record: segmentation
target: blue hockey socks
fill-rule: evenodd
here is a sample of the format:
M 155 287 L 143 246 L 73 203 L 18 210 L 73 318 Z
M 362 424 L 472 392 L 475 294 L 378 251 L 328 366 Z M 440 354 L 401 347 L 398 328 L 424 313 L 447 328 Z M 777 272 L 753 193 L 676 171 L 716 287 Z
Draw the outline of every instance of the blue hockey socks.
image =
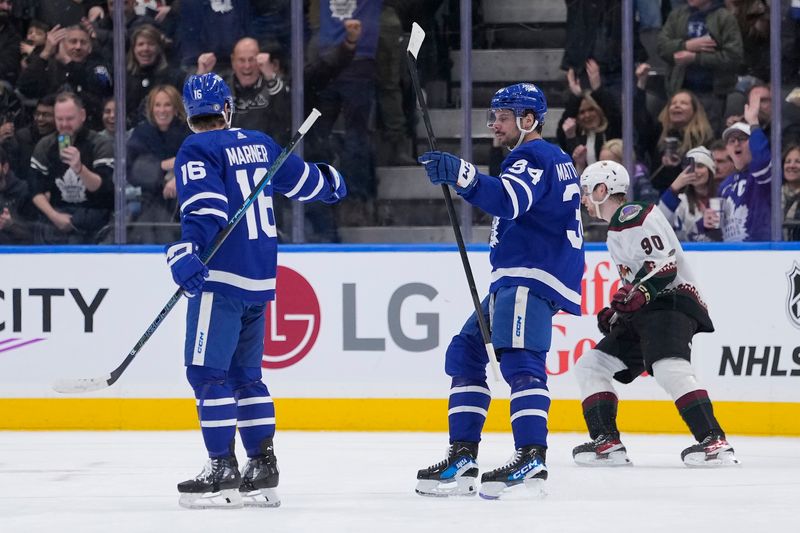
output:
M 464 442 L 479 442 L 481 434 L 491 399 L 491 393 L 485 381 L 461 377 L 453 377 L 450 391 L 448 416 L 450 439 L 450 443 L 459 441 Z

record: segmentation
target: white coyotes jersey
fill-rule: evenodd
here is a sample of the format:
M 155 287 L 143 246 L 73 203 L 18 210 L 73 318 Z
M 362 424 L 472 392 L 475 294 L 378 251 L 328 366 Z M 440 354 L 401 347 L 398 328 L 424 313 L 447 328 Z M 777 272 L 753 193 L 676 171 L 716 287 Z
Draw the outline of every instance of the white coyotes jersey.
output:
M 661 292 L 671 292 L 679 289 L 692 294 L 703 306 L 696 280 L 687 262 L 680 243 L 673 229 L 660 210 L 651 205 L 636 203 L 628 203 L 621 206 L 615 214 L 610 223 L 607 240 L 608 249 L 621 277 L 625 283 L 634 283 L 654 268 L 668 259 L 670 253 L 674 249 L 676 276 Z

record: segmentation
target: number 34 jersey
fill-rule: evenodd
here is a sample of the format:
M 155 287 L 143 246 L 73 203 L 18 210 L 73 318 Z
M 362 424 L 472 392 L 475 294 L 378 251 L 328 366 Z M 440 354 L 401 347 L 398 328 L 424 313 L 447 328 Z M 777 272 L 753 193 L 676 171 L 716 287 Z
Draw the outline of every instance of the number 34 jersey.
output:
M 623 283 L 632 284 L 637 282 L 659 265 L 667 262 L 660 270 L 644 283 L 654 298 L 646 309 L 666 309 L 679 310 L 693 317 L 698 323 L 698 331 L 713 331 L 713 325 L 692 271 L 673 228 L 658 208 L 651 204 L 632 202 L 621 205 L 610 221 L 607 239 L 608 250 L 616 266 Z M 674 248 L 674 260 L 666 261 Z
M 270 137 L 259 131 L 228 129 L 193 134 L 185 140 L 176 157 L 175 168 L 183 238 L 196 243 L 200 249 L 199 256 L 208 248 L 268 172 L 270 166 L 283 150 Z M 208 264 L 209 272 L 204 291 L 221 293 L 250 302 L 261 302 L 274 299 L 277 258 L 277 231 L 272 195 L 274 191 L 301 202 L 318 200 L 335 202 L 335 193 L 318 165 L 307 163 L 297 156 L 289 155 L 271 181 L 253 203 Z M 342 178 L 332 167 L 326 169 L 338 180 Z

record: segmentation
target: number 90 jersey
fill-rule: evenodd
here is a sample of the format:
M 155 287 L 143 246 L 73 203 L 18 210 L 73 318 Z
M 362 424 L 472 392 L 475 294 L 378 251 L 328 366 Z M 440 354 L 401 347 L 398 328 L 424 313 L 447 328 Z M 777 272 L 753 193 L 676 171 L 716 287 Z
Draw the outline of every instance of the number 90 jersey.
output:
M 194 134 L 185 140 L 176 157 L 175 168 L 183 238 L 199 245 L 199 256 L 208 248 L 268 172 L 270 166 L 282 150 L 270 137 L 258 131 L 234 129 L 208 131 Z M 221 293 L 250 302 L 263 302 L 274 298 L 277 257 L 277 234 L 272 195 L 274 191 L 301 202 L 317 200 L 336 201 L 335 192 L 318 165 L 307 163 L 295 155 L 289 155 L 271 181 L 253 203 L 208 264 L 210 274 L 202 290 Z M 337 181 L 341 178 L 331 166 L 326 169 Z
M 494 177 L 478 174 L 478 183 L 462 197 L 494 216 L 490 238 L 491 288 L 492 293 L 502 286 L 526 286 L 533 293 L 552 301 L 569 314 L 581 315 L 581 281 L 584 270 L 584 252 L 581 213 L 579 178 L 570 158 L 558 147 L 541 139 L 536 139 L 523 144 L 511 152 L 502 163 L 500 177 Z

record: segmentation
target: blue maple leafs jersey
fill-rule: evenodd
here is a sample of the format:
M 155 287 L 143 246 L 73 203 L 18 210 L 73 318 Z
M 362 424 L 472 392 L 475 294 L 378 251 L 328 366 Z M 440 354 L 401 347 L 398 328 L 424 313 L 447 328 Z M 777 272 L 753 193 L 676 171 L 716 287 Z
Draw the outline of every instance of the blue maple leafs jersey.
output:
M 191 135 L 183 143 L 176 157 L 175 167 L 181 218 L 182 238 L 198 244 L 201 256 L 267 173 L 270 166 L 283 149 L 269 137 L 258 131 L 234 129 L 201 132 Z M 261 302 L 274 299 L 277 258 L 277 234 L 272 195 L 273 191 L 302 202 L 317 200 L 335 201 L 335 194 L 317 165 L 307 163 L 295 155 L 289 155 L 270 183 L 253 203 L 208 264 L 210 274 L 202 290 L 221 293 L 250 302 Z M 328 167 L 330 172 L 336 173 L 335 169 Z
M 584 269 L 584 252 L 581 214 L 579 177 L 569 156 L 556 146 L 540 139 L 524 143 L 512 151 L 502 163 L 500 177 L 477 174 L 477 185 L 462 195 L 466 200 L 494 216 L 490 237 L 491 287 L 492 292 L 503 286 L 527 286 L 533 293 L 556 302 L 564 311 L 580 316 L 581 296 L 581 281 Z

